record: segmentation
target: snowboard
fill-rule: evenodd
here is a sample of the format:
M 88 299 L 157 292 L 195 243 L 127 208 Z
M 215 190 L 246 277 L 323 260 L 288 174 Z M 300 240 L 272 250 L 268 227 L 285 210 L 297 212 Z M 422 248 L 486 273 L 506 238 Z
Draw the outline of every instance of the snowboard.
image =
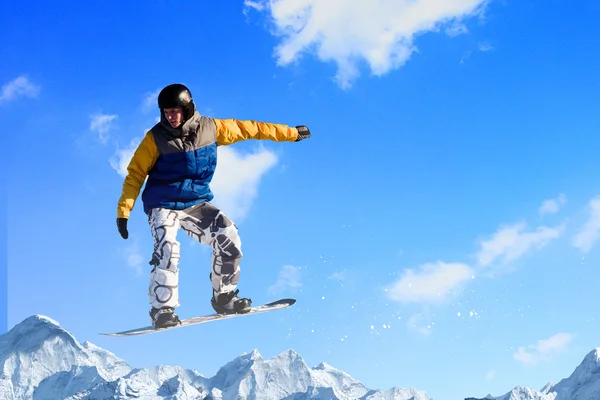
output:
M 251 308 L 249 312 L 241 314 L 212 314 L 193 317 L 181 320 L 181 324 L 172 327 L 162 328 L 156 328 L 152 325 L 125 331 L 113 333 L 100 333 L 101 335 L 121 337 L 132 336 L 136 336 L 154 333 L 183 327 L 225 319 L 233 318 L 283 309 L 292 306 L 296 301 L 295 299 L 291 299 L 283 299 L 257 306 Z

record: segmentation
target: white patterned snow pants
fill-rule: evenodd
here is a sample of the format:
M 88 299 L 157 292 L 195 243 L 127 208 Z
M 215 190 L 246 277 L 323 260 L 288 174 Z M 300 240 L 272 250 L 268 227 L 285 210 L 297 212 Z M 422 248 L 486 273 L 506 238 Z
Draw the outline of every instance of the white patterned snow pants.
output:
M 151 272 L 151 276 L 148 295 L 150 303 L 154 308 L 179 306 L 178 280 L 179 276 L 180 245 L 176 238 L 180 226 L 190 236 L 199 242 L 212 247 L 212 270 L 210 275 L 214 296 L 234 290 L 238 283 L 240 269 L 239 264 L 242 257 L 241 243 L 236 226 L 227 216 L 209 202 L 205 202 L 183 210 L 153 209 L 149 212 L 149 222 L 154 241 L 154 250 L 150 264 L 154 266 Z

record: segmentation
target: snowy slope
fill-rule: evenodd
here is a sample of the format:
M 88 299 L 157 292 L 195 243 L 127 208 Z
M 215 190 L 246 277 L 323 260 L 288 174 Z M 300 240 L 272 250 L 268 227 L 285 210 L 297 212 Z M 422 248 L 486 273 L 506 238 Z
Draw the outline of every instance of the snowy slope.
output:
M 103 381 L 111 381 L 129 372 L 131 368 L 126 363 L 107 351 L 88 343 L 81 344 L 68 332 L 51 319 L 43 316 L 31 316 L 0 337 L 0 364 L 2 368 L 0 376 L 0 399 L 31 398 L 35 394 L 36 399 L 52 399 L 63 398 Z
M 557 393 L 556 400 L 595 400 L 600 399 L 600 348 L 596 348 L 587 355 L 582 362 L 569 377 L 562 380 L 549 390 Z
M 430 400 L 429 396 L 424 392 L 411 389 L 402 389 L 394 388 L 388 391 L 370 390 L 347 374 L 324 363 L 314 368 L 309 368 L 300 355 L 290 349 L 269 360 L 265 360 L 257 350 L 239 357 L 222 367 L 212 379 L 210 389 L 218 389 L 218 393 L 225 399 L 283 399 L 290 400 L 311 399 L 368 400 Z
M 493 397 L 489 395 L 483 399 L 469 398 L 464 400 L 555 400 L 555 393 L 550 393 L 542 391 L 538 391 L 528 388 L 518 386 L 506 394 L 502 396 L 497 397 Z
M 88 342 L 80 343 L 55 321 L 47 317 L 37 315 L 28 318 L 0 337 L 0 399 L 71 400 L 136 399 L 159 400 L 189 400 L 193 399 L 216 400 L 228 399 L 243 400 L 271 399 L 294 400 L 326 399 L 349 400 L 432 400 L 424 391 L 407 388 L 392 388 L 388 390 L 371 390 L 347 374 L 325 363 L 309 368 L 300 355 L 290 349 L 268 360 L 264 359 L 257 350 L 240 356 L 223 366 L 213 378 L 207 378 L 194 371 L 175 366 L 162 366 L 140 369 L 133 368 L 113 354 Z M 487 396 L 484 400 L 600 400 L 600 347 L 588 354 L 570 376 L 555 384 L 549 383 L 539 391 L 528 388 L 517 387 L 500 397 Z
M 582 362 L 569 377 L 562 380 L 556 385 L 550 383 L 546 385 L 539 392 L 529 388 L 517 387 L 510 392 L 500 397 L 493 397 L 489 396 L 482 399 L 469 398 L 465 400 L 573 400 L 596 400 L 600 399 L 600 348 L 596 348 L 585 356 Z
M 425 392 L 413 389 L 395 388 L 383 391 L 369 389 L 347 374 L 324 363 L 314 368 L 309 368 L 301 357 L 292 350 L 288 350 L 269 360 L 264 360 L 257 350 L 236 358 L 221 368 L 213 378 L 207 378 L 194 371 L 174 366 L 158 366 L 154 368 L 134 369 L 111 353 L 88 342 L 81 344 L 55 321 L 47 317 L 36 315 L 25 320 L 0 337 L 0 399 L 31 399 L 39 400 L 62 399 L 70 400 L 137 399 L 157 400 L 161 399 L 178 400 L 204 399 L 208 400 L 235 399 L 303 400 L 316 399 L 363 400 L 431 400 Z

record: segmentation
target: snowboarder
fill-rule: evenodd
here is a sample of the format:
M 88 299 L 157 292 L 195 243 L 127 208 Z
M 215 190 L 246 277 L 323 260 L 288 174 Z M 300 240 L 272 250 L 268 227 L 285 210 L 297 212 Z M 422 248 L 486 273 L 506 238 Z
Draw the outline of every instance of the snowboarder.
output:
M 239 297 L 237 288 L 242 254 L 238 228 L 223 212 L 212 204 L 213 194 L 209 186 L 217 165 L 217 146 L 230 144 L 249 139 L 295 142 L 311 137 L 310 130 L 305 126 L 290 127 L 286 125 L 244 120 L 211 118 L 200 115 L 196 109 L 190 90 L 182 84 L 167 85 L 158 95 L 158 104 L 161 121 L 148 131 L 134 153 L 128 167 L 117 209 L 117 228 L 124 240 L 128 238 L 127 223 L 141 189 L 147 179 L 142 196 L 143 208 L 148 217 L 149 226 L 154 240 L 154 248 L 151 261 L 152 267 L 148 295 L 151 306 L 150 315 L 154 328 L 173 327 L 181 322 L 174 309 L 179 306 L 178 280 L 180 252 L 180 245 L 176 238 L 179 227 L 198 242 L 212 247 L 212 269 L 210 275 L 213 290 L 211 304 L 215 312 L 222 314 L 248 312 L 251 306 L 251 299 Z

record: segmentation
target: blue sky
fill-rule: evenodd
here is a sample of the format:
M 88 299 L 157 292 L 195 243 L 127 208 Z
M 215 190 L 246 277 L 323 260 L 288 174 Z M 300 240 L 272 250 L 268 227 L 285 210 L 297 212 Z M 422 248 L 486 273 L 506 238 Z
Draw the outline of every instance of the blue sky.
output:
M 323 361 L 350 374 L 371 388 L 414 387 L 439 400 L 502 394 L 517 385 L 536 388 L 568 376 L 590 350 L 600 345 L 597 305 L 600 216 L 600 90 L 599 5 L 593 1 L 497 1 L 465 0 L 440 3 L 379 1 L 376 9 L 361 1 L 281 0 L 274 2 L 177 2 L 76 4 L 11 3 L 3 6 L 10 17 L 2 27 L 0 115 L 5 138 L 6 206 L 7 290 L 6 325 L 10 328 L 32 314 L 48 315 L 82 341 L 88 340 L 115 353 L 135 367 L 176 364 L 211 376 L 230 359 L 256 348 L 267 359 L 292 347 L 312 366 Z M 114 223 L 124 170 L 133 149 L 157 119 L 156 92 L 173 81 L 188 84 L 201 114 L 215 117 L 245 119 L 309 126 L 314 137 L 301 143 L 245 142 L 219 150 L 219 164 L 213 187 L 217 203 L 239 226 L 245 255 L 239 289 L 257 304 L 285 296 L 299 299 L 293 309 L 129 339 L 106 338 L 97 334 L 148 325 L 147 286 L 152 240 L 140 202 L 131 215 L 129 241 L 121 239 Z M 209 251 L 181 234 L 182 249 L 179 315 L 186 317 L 210 312 Z

